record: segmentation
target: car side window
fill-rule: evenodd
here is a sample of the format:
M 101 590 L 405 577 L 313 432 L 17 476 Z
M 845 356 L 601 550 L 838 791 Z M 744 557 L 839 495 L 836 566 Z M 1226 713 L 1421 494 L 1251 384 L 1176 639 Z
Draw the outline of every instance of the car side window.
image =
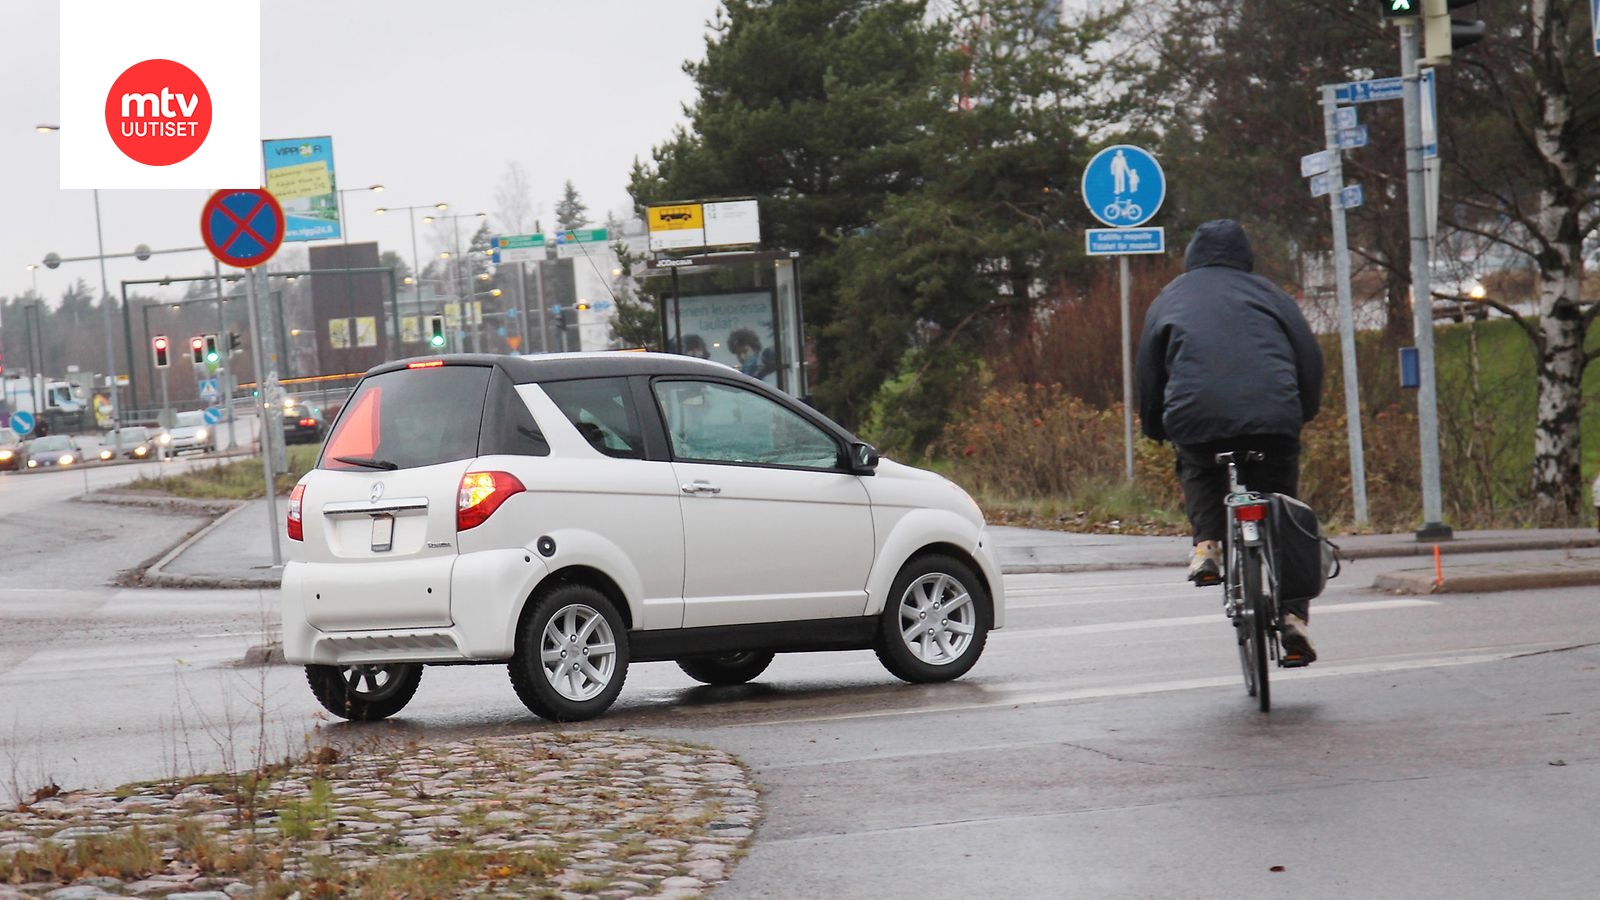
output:
M 652 386 L 665 418 L 674 457 L 685 461 L 729 462 L 833 470 L 839 467 L 839 444 L 821 428 L 768 397 L 744 388 L 713 381 L 658 381 Z
M 538 456 L 549 456 L 550 448 L 537 424 L 509 378 L 497 371 L 491 378 L 480 435 L 478 452 L 479 456 L 499 454 Z
M 646 458 L 642 430 L 626 378 L 596 378 L 544 383 L 541 387 L 579 432 L 597 450 L 605 455 L 618 458 L 641 459 Z

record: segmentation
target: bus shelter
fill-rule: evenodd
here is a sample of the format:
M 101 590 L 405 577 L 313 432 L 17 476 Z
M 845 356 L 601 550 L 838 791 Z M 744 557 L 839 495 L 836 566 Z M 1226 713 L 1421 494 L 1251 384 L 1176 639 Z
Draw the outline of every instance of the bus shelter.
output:
M 646 262 L 652 276 L 667 276 L 669 283 L 656 288 L 661 325 L 660 335 L 663 351 L 719 361 L 801 399 L 809 394 L 798 262 L 799 251 L 757 251 L 656 258 Z

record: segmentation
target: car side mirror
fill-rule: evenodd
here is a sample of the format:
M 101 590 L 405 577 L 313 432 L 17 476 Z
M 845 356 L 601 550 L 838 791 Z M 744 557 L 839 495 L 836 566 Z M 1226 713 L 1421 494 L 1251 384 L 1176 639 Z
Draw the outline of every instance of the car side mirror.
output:
M 848 452 L 851 472 L 858 475 L 870 475 L 874 473 L 879 461 L 879 455 L 875 448 L 865 442 L 854 442 L 850 444 Z

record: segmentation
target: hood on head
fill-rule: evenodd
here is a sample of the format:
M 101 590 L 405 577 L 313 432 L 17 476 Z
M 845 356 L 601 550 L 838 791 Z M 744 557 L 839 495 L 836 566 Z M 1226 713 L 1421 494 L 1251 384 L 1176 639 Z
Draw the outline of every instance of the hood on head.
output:
M 1204 223 L 1197 228 L 1186 252 L 1185 264 L 1186 270 L 1219 265 L 1240 269 L 1247 272 L 1253 271 L 1254 258 L 1249 240 L 1240 224 L 1233 219 L 1218 219 Z

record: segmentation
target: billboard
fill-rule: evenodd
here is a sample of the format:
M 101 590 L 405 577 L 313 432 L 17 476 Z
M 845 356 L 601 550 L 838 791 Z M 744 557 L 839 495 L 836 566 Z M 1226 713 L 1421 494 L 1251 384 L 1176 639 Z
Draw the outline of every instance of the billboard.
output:
M 278 200 L 285 214 L 286 226 L 285 241 L 309 241 L 341 238 L 341 233 L 331 136 L 262 141 L 266 187 Z
M 669 351 L 719 362 L 773 385 L 777 384 L 777 358 L 772 293 L 763 291 L 681 297 L 678 311 L 668 313 L 669 320 L 682 325 L 683 337 L 681 342 L 669 341 Z

